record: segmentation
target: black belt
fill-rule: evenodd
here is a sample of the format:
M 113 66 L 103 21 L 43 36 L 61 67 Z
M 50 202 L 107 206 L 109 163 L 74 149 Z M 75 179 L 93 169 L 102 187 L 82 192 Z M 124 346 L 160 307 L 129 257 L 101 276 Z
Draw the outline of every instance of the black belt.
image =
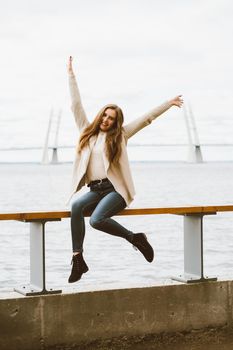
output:
M 110 182 L 108 178 L 103 178 L 105 179 L 95 180 L 90 182 L 87 186 L 90 187 L 94 185 L 101 185 L 101 184 L 106 182 Z

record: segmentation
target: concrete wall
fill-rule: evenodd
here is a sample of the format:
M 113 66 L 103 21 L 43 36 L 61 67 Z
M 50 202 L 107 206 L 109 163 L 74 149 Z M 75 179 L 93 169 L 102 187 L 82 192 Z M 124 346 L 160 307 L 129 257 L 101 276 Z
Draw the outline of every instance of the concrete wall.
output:
M 0 299 L 0 350 L 26 350 L 43 349 L 48 346 L 65 344 L 70 346 L 85 341 L 90 341 L 100 338 L 106 338 L 154 333 L 182 331 L 202 328 L 210 326 L 214 327 L 232 323 L 232 303 L 233 281 L 222 281 L 187 285 L 183 284 L 166 286 L 89 292 L 82 293 L 27 297 L 14 299 Z

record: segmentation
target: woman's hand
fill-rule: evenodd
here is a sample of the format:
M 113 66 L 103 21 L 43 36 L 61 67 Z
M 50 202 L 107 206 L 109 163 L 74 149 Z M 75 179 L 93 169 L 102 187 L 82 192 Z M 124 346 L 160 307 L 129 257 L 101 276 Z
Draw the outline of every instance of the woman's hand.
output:
M 173 99 L 169 101 L 171 105 L 172 106 L 176 106 L 180 108 L 181 107 L 182 107 L 183 102 L 182 95 L 179 95 L 173 98 Z
M 74 74 L 73 71 L 72 63 L 73 59 L 71 55 L 69 58 L 69 59 L 67 67 L 69 75 L 70 74 Z

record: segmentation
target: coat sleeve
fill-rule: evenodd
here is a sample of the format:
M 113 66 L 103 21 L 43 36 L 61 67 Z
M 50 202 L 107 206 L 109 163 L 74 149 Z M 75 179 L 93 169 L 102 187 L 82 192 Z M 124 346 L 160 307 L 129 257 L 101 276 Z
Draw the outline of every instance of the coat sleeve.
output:
M 166 111 L 171 107 L 171 105 L 168 100 L 161 105 L 153 109 L 149 112 L 129 123 L 124 126 L 125 135 L 127 139 L 131 137 L 143 128 L 150 124 L 151 122 Z
M 89 122 L 87 118 L 82 104 L 80 95 L 76 79 L 74 74 L 69 74 L 69 87 L 71 99 L 71 109 L 74 115 L 75 121 L 77 126 L 80 131 L 89 125 Z

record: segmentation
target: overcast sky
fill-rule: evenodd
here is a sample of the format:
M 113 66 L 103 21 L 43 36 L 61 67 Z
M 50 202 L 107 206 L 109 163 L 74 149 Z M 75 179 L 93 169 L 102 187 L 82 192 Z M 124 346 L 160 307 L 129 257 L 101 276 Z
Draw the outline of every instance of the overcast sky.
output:
M 30 0 L 10 1 L 0 0 L 0 41 L 1 45 L 0 66 L 0 118 L 6 130 L 16 130 L 20 125 L 24 125 L 23 136 L 31 133 L 36 123 L 46 124 L 51 106 L 57 109 L 62 108 L 65 115 L 69 113 L 70 103 L 67 84 L 66 63 L 70 54 L 74 57 L 74 66 L 78 79 L 84 104 L 91 120 L 103 104 L 111 102 L 119 104 L 125 112 L 126 119 L 130 119 L 145 112 L 165 100 L 179 94 L 183 94 L 185 100 L 191 102 L 198 120 L 202 118 L 210 119 L 216 116 L 232 120 L 233 74 L 232 64 L 233 60 L 233 2 L 229 0 L 68 0 Z M 179 118 L 180 110 L 173 110 L 174 118 Z

